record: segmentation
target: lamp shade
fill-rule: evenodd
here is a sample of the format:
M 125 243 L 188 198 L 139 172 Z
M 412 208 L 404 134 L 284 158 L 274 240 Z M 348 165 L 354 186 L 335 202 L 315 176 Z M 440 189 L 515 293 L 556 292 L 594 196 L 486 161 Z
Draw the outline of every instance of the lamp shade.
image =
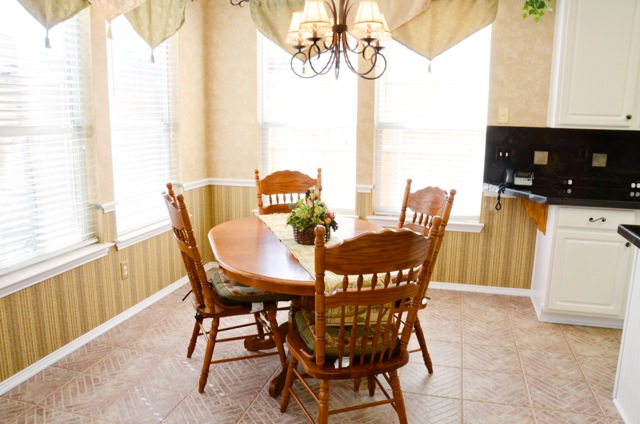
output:
M 373 0 L 374 1 L 361 1 L 358 8 L 354 22 L 352 33 L 358 38 L 377 38 L 377 35 L 382 33 L 384 29 L 383 17 L 378 6 L 377 1 Z
M 331 23 L 323 0 L 306 0 L 304 9 L 302 13 L 300 27 L 301 36 L 305 39 L 316 38 L 322 38 L 327 32 L 331 31 Z
M 300 24 L 302 12 L 293 12 L 290 25 L 287 34 L 286 39 L 286 43 L 295 47 L 302 47 L 310 44 L 309 41 L 301 37 L 300 30 Z

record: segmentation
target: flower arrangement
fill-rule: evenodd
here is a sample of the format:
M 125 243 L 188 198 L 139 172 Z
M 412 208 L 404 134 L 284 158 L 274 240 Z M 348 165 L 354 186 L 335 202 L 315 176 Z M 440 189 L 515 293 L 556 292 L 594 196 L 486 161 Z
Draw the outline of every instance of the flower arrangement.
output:
M 335 214 L 329 210 L 325 202 L 318 199 L 318 194 L 315 186 L 308 189 L 305 194 L 305 199 L 300 199 L 296 202 L 288 206 L 293 210 L 287 217 L 286 224 L 294 227 L 294 237 L 301 233 L 310 232 L 309 237 L 312 245 L 315 237 L 313 234 L 314 227 L 319 224 L 324 225 L 327 230 L 327 240 L 329 237 L 330 229 L 334 230 L 338 230 L 338 224 L 335 219 Z M 300 242 L 297 237 L 296 241 Z

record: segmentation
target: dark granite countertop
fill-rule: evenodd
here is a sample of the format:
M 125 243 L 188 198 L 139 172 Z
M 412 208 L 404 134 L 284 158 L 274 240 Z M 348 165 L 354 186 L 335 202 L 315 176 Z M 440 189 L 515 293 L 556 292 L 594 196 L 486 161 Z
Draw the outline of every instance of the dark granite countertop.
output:
M 640 249 L 640 225 L 628 225 L 624 224 L 618 226 L 618 234 L 622 235 L 626 239 Z
M 581 188 L 573 187 L 570 193 L 557 188 L 544 187 L 515 187 L 505 188 L 504 195 L 529 200 L 537 203 L 551 205 L 574 206 L 605 208 L 640 209 L 640 198 L 633 200 L 629 198 L 627 193 L 623 190 L 596 188 Z M 484 189 L 496 193 L 500 190 L 497 184 L 484 183 Z

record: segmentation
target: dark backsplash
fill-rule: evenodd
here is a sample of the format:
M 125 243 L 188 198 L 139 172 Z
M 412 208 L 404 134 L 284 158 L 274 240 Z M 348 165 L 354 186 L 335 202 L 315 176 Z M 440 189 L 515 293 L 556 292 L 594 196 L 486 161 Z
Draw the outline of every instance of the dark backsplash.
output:
M 627 189 L 631 183 L 640 183 L 640 131 L 591 130 L 495 126 L 487 126 L 484 177 L 484 183 L 499 184 L 503 181 L 504 169 L 511 168 L 517 171 L 534 171 L 534 187 L 561 187 L 571 180 L 575 188 L 584 187 Z M 535 151 L 542 158 L 547 151 L 547 165 L 534 164 Z

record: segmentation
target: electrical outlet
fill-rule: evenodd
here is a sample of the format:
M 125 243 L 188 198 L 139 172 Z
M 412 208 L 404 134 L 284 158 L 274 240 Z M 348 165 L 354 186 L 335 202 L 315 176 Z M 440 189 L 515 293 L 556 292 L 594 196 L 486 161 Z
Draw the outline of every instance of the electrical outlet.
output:
M 496 150 L 496 160 L 501 161 L 510 162 L 511 160 L 512 152 L 512 148 L 498 147 Z
M 128 261 L 125 261 L 120 263 L 121 279 L 121 280 L 125 280 L 128 279 L 129 275 Z

